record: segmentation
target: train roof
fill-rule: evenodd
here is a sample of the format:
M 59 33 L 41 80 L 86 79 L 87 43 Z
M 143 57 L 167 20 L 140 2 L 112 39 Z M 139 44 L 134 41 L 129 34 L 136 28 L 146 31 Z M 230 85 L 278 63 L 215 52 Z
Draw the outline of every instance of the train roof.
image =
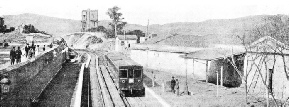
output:
M 107 54 L 107 56 L 113 63 L 116 67 L 125 66 L 141 66 L 141 65 L 137 63 L 130 58 L 126 55 L 122 53 L 118 52 L 111 52 Z

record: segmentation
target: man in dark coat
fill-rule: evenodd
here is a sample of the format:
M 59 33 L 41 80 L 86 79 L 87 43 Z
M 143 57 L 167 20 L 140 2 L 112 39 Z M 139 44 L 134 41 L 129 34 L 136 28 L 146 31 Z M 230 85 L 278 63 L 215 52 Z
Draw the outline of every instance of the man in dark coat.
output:
M 14 65 L 15 60 L 16 56 L 16 54 L 15 47 L 13 47 L 10 52 L 11 65 Z
M 21 58 L 22 52 L 20 49 L 20 48 L 19 46 L 17 51 L 16 49 L 16 63 L 20 63 L 21 62 Z
M 45 44 L 43 47 L 43 52 L 45 52 Z
M 26 59 L 28 56 L 28 52 L 30 49 L 29 45 L 28 43 L 25 47 L 25 51 Z
M 171 84 L 171 89 L 174 94 L 175 92 L 174 87 L 175 89 L 176 82 L 174 78 L 175 77 L 172 77 Z

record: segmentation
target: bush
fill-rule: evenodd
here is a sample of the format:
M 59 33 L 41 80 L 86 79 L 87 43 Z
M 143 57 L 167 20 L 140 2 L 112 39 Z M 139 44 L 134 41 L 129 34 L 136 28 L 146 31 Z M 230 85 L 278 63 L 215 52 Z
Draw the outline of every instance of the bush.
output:
M 10 31 L 15 31 L 15 28 L 14 27 L 10 27 Z
M 21 33 L 40 33 L 48 35 L 51 35 L 49 34 L 44 31 L 40 31 L 33 26 L 34 25 L 28 24 L 30 25 L 25 25 L 23 29 L 23 32 Z

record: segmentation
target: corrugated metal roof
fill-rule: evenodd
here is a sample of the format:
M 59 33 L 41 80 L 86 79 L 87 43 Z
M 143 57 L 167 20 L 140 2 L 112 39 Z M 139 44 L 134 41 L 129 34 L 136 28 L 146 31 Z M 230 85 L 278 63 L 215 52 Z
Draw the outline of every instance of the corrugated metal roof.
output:
M 237 55 L 240 54 L 245 53 L 245 49 L 236 49 L 220 48 L 211 48 L 207 49 L 201 50 L 194 52 L 190 53 L 186 55 L 181 55 L 180 57 L 187 59 L 194 59 L 209 60 L 213 60 L 222 58 L 229 57 L 233 55 Z
M 140 44 L 136 44 L 132 45 L 130 49 L 135 50 L 147 50 L 161 52 L 165 52 L 180 53 L 187 53 L 194 52 L 200 50 L 204 49 L 203 48 L 187 47 L 177 46 L 161 45 L 156 45 Z

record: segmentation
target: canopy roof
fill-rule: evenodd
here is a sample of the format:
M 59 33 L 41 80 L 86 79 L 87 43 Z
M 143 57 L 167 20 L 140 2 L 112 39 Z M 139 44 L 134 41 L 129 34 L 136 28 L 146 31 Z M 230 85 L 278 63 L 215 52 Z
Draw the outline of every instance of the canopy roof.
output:
M 179 56 L 186 59 L 195 59 L 208 60 L 212 60 L 228 57 L 233 55 L 237 55 L 245 53 L 245 49 L 236 49 L 220 48 L 211 48 L 207 49 L 201 50 L 194 52 L 184 55 Z

